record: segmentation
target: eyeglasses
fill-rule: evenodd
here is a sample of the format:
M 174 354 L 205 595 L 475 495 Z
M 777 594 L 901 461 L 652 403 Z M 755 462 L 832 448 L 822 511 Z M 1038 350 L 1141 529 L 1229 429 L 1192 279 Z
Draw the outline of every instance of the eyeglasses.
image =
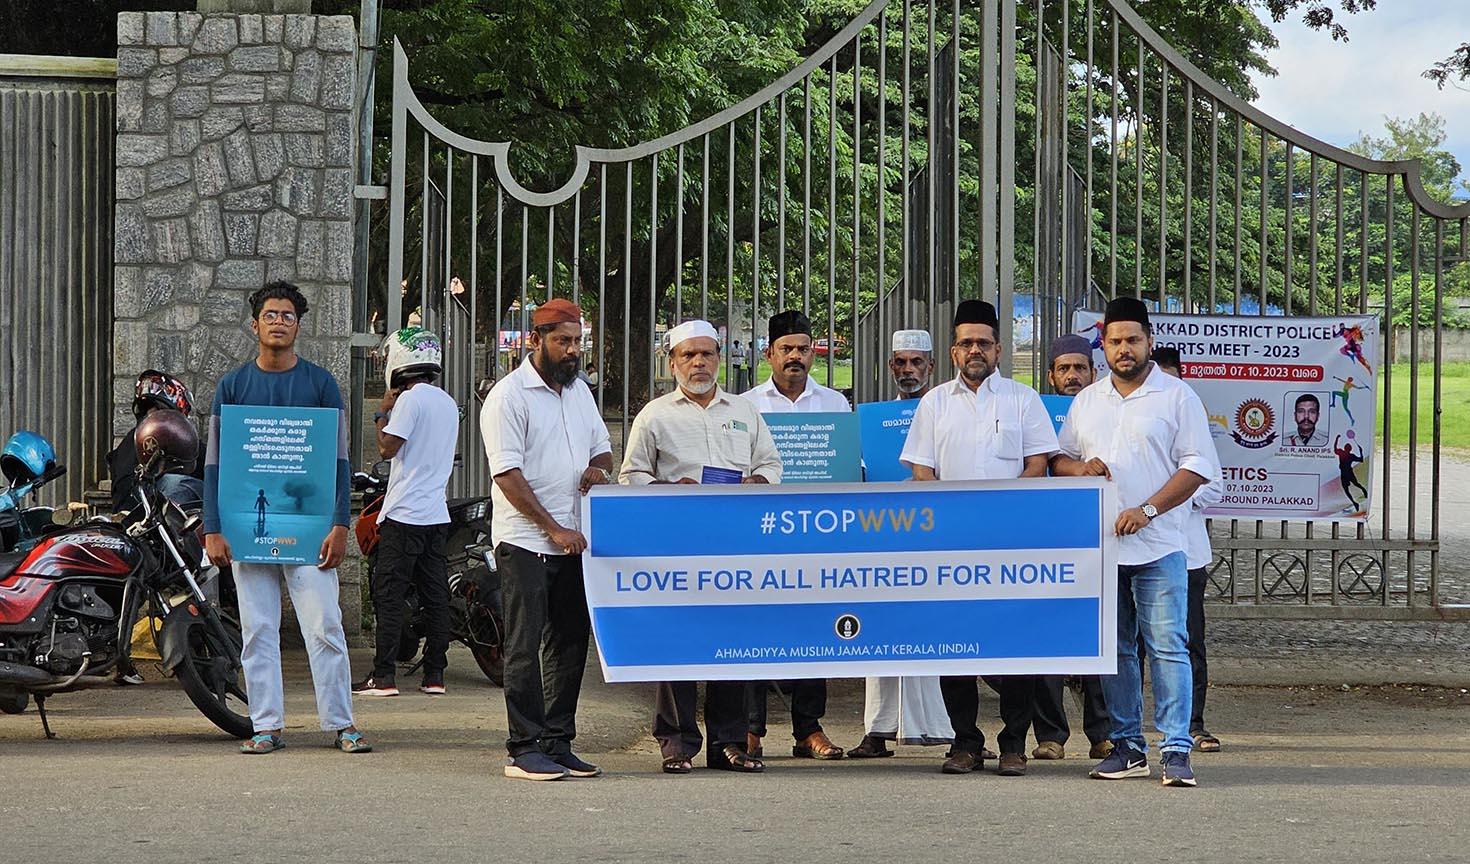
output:
M 261 313 L 260 320 L 267 323 L 275 323 L 279 322 L 287 324 L 295 324 L 299 318 L 294 311 L 284 311 L 268 310 Z
M 955 347 L 967 353 L 974 349 L 978 349 L 983 352 L 988 352 L 996 348 L 998 343 L 992 340 L 980 339 L 965 339 L 955 343 Z

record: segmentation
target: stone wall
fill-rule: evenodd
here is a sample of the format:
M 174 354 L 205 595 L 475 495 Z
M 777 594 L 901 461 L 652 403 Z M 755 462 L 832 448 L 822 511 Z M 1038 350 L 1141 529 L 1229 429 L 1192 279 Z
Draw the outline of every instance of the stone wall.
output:
M 193 388 L 202 415 L 208 412 L 218 378 L 257 352 L 248 325 L 247 294 L 267 282 L 283 278 L 300 286 L 311 302 L 299 346 L 302 355 L 330 369 L 346 389 L 349 367 L 354 156 L 355 28 L 350 16 L 200 14 L 191 12 L 120 13 L 118 23 L 115 254 L 114 435 L 132 427 L 129 407 L 135 374 L 150 367 L 177 374 Z

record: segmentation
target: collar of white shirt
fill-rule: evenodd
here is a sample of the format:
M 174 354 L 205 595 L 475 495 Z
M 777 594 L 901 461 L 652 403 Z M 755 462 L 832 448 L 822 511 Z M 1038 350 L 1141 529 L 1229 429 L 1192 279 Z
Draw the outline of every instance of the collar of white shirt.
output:
M 1126 397 L 1116 389 L 1114 375 L 1110 372 L 1103 380 L 1103 394 L 1121 400 L 1128 398 L 1137 398 L 1151 392 L 1158 392 L 1163 389 L 1157 382 L 1158 377 L 1167 375 L 1156 364 L 1152 364 L 1152 368 L 1148 372 L 1140 386 Z
M 730 394 L 722 388 L 716 385 L 716 392 L 714 397 L 708 405 L 701 405 L 687 394 L 682 388 L 676 385 L 674 402 L 686 402 L 704 410 L 718 403 L 732 404 Z
M 799 394 L 796 400 L 790 400 L 776 387 L 773 377 L 755 388 L 760 394 L 770 398 L 776 398 L 797 404 L 808 398 L 815 398 L 824 387 L 816 382 L 812 377 L 808 376 L 803 392 Z
M 964 380 L 962 373 L 957 373 L 956 377 L 947 384 L 951 395 L 961 395 L 968 392 L 978 396 L 979 389 L 987 389 L 990 393 L 998 395 L 997 380 L 1002 377 L 997 372 L 991 372 L 976 390 L 971 390 Z

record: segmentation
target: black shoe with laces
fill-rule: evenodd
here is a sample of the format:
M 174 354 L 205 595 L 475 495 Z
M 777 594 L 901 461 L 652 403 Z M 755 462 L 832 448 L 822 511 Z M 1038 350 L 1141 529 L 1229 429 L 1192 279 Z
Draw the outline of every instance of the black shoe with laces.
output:
M 382 697 L 391 697 L 399 695 L 399 690 L 392 679 L 381 678 L 370 676 L 360 682 L 356 683 L 352 686 L 352 693 L 356 695 Z

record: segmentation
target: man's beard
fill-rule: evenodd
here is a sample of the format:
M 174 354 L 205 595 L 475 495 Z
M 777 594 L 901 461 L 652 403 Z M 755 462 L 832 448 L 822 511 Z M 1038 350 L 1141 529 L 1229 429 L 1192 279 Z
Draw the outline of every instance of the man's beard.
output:
M 981 359 L 972 363 L 968 361 L 961 367 L 961 375 L 968 383 L 979 385 L 995 371 L 988 361 Z M 972 375 L 971 371 L 972 365 L 979 365 L 979 370 L 978 375 Z
M 1150 363 L 1146 360 L 1137 364 L 1130 370 L 1126 372 L 1120 371 L 1111 360 L 1107 363 L 1112 374 L 1125 381 L 1132 381 L 1141 377 L 1147 373 L 1150 368 Z
M 909 394 L 917 392 L 923 387 L 923 380 L 917 377 L 905 376 L 896 379 L 896 384 L 897 388 L 900 393 Z
M 1315 424 L 1308 426 L 1304 426 L 1300 424 L 1298 426 L 1298 437 L 1304 440 L 1310 439 L 1315 433 L 1316 429 Z
M 548 349 L 544 344 L 540 354 L 540 367 L 558 384 L 564 386 L 569 384 L 576 379 L 579 368 L 579 357 L 575 355 L 568 356 L 558 363 L 552 363 Z
M 703 395 L 713 390 L 717 383 L 714 377 L 710 376 L 707 381 L 695 383 L 691 382 L 690 378 L 675 369 L 674 376 L 678 385 L 686 391 L 695 395 Z

